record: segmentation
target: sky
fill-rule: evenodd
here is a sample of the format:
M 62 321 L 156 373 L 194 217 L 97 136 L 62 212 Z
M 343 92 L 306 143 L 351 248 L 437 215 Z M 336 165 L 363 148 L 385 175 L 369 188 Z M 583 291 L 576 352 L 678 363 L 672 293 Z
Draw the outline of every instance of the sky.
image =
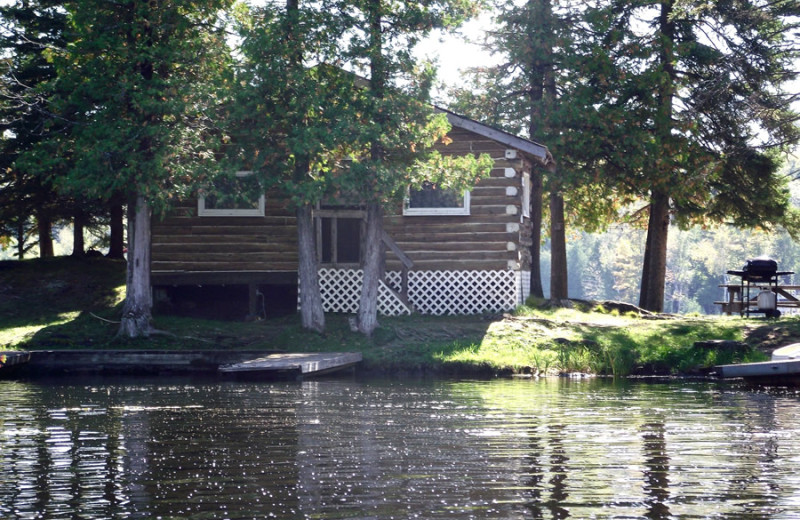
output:
M 490 53 L 480 47 L 478 42 L 482 41 L 486 30 L 491 25 L 491 16 L 487 13 L 465 24 L 458 33 L 448 34 L 435 34 L 423 41 L 417 48 L 417 56 L 435 61 L 438 66 L 438 79 L 443 82 L 449 87 L 458 86 L 462 79 L 462 72 L 471 67 L 490 65 L 494 60 Z M 435 101 L 439 102 L 443 100 L 444 92 L 438 91 L 434 93 Z

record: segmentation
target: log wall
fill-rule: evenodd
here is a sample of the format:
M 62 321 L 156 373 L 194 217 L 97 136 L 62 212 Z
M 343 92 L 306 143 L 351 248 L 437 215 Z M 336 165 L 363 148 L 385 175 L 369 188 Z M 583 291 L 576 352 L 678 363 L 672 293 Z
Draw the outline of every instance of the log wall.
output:
M 528 219 L 522 219 L 522 171 L 530 169 L 530 162 L 522 159 L 505 160 L 505 146 L 466 130 L 454 129 L 450 134 L 452 143 L 440 149 L 445 154 L 487 153 L 496 160 L 491 176 L 483 180 L 471 191 L 470 216 L 402 216 L 401 205 L 389 211 L 385 224 L 386 231 L 415 264 L 414 270 L 500 270 L 529 268 L 530 225 Z M 269 283 L 269 273 L 283 273 L 285 279 L 290 279 L 297 269 L 296 225 L 293 212 L 278 198 L 267 196 L 265 217 L 197 217 L 196 201 L 192 201 L 161 221 L 154 220 L 152 236 L 152 262 L 153 284 L 200 283 L 230 279 Z M 388 251 L 387 270 L 400 269 L 397 258 Z
M 500 143 L 466 130 L 455 128 L 449 133 L 452 143 L 438 148 L 442 154 L 457 155 L 487 153 L 496 161 L 490 177 L 481 180 L 471 191 L 470 216 L 402 216 L 402 209 L 399 205 L 385 221 L 385 230 L 414 263 L 414 270 L 530 270 L 530 218 L 522 218 L 523 173 L 531 169 L 530 162 L 521 158 L 510 160 L 505 159 L 506 147 Z M 395 255 L 387 253 L 387 270 L 401 269 Z M 514 171 L 510 177 L 509 169 Z
M 297 273 L 297 247 L 295 218 L 284 202 L 274 197 L 267 197 L 265 217 L 198 217 L 196 204 L 178 208 L 168 217 L 160 221 L 154 220 L 152 232 L 152 265 L 153 283 L 201 283 L 203 275 L 187 276 L 188 273 L 260 273 L 262 283 L 268 283 L 271 277 L 264 274 L 271 272 Z M 231 283 L 242 283 L 248 277 L 230 275 Z M 207 277 L 223 283 L 225 278 L 218 274 Z

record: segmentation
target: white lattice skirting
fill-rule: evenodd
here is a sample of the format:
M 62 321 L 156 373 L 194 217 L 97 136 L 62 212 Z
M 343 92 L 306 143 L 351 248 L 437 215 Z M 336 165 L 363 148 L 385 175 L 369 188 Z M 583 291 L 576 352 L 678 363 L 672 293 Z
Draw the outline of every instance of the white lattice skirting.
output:
M 529 289 L 524 282 L 527 273 L 508 271 L 409 271 L 409 300 L 416 313 L 436 315 L 473 314 L 511 310 L 524 301 Z M 357 313 L 363 274 L 361 270 L 324 268 L 319 271 L 323 304 L 325 312 Z M 378 312 L 383 315 L 395 315 L 410 314 L 411 310 L 388 288 L 382 282 L 379 293 Z M 401 278 L 401 272 L 388 272 L 386 277 L 390 284 L 399 290 Z

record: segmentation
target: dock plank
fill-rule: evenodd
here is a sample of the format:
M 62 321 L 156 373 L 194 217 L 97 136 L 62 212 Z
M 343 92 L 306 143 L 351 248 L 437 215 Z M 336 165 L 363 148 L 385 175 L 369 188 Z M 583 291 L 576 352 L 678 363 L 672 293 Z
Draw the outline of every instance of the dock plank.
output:
M 796 376 L 800 375 L 800 360 L 782 360 L 778 361 L 769 361 L 765 362 L 722 365 L 715 367 L 721 378 L 751 378 L 777 376 Z
M 353 366 L 362 360 L 362 354 L 358 352 L 325 352 L 321 353 L 278 353 L 238 363 L 223 365 L 219 367 L 219 371 L 226 373 L 280 372 L 294 371 L 304 375 L 320 374 L 343 369 Z
M 0 368 L 22 364 L 27 363 L 30 359 L 31 355 L 29 352 L 17 351 L 0 351 Z

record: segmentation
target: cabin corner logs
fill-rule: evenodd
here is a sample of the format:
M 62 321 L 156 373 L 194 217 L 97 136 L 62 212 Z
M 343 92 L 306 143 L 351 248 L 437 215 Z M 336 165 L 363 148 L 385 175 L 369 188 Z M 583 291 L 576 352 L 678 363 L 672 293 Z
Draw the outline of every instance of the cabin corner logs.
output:
M 470 192 L 468 215 L 404 215 L 402 205 L 388 209 L 383 228 L 395 247 L 385 247 L 386 278 L 379 297 L 379 312 L 387 316 L 415 312 L 430 314 L 469 314 L 509 310 L 527 298 L 530 278 L 531 223 L 528 213 L 530 172 L 547 148 L 471 121 L 469 129 L 455 126 L 449 134 L 451 143 L 440 150 L 446 154 L 488 154 L 496 161 L 489 177 L 481 180 Z M 267 193 L 263 216 L 198 216 L 197 201 L 188 201 L 161 221 L 154 222 L 152 232 L 152 280 L 156 308 L 189 313 L 203 309 L 209 317 L 226 318 L 256 317 L 279 312 L 294 312 L 302 297 L 298 288 L 296 230 L 293 210 L 282 200 Z M 320 267 L 320 283 L 326 312 L 356 313 L 360 289 L 360 235 L 363 215 L 359 207 L 319 207 L 314 213 Z M 395 249 L 407 258 L 405 268 Z

